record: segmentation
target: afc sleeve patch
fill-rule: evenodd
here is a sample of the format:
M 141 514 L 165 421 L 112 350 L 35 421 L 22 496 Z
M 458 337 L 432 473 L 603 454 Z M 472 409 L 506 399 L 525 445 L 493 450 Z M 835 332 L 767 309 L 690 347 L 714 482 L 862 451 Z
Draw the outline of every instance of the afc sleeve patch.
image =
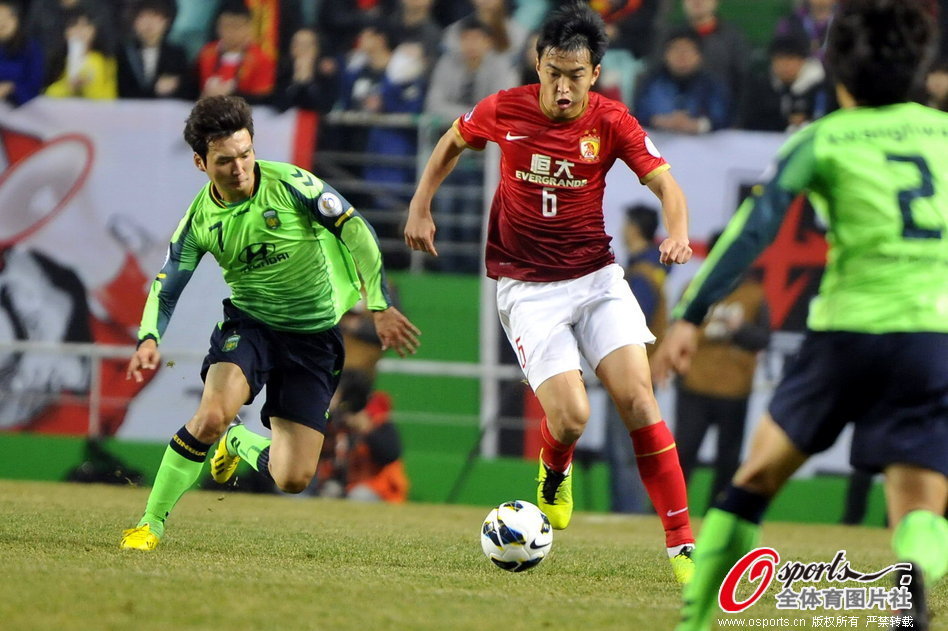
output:
M 327 192 L 321 194 L 317 201 L 317 207 L 322 215 L 329 218 L 335 218 L 340 216 L 344 211 L 341 199 L 337 195 Z

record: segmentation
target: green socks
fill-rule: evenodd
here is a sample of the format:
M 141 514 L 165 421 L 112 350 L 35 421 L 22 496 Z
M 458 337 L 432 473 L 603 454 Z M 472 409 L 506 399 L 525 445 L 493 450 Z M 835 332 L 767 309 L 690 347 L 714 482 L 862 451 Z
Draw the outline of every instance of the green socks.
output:
M 681 623 L 676 627 L 676 631 L 705 631 L 710 629 L 712 615 L 717 608 L 718 593 L 723 580 L 736 561 L 757 545 L 761 526 L 745 520 L 732 513 L 718 509 L 710 509 L 706 516 L 696 543 L 694 555 L 695 573 L 691 582 L 685 587 Z
M 948 571 L 948 522 L 944 517 L 925 510 L 917 510 L 909 513 L 896 526 L 892 540 L 892 547 L 898 561 L 909 561 L 922 570 L 925 583 L 931 589 Z
M 164 532 L 164 521 L 179 499 L 196 481 L 203 467 L 210 445 L 202 443 L 192 436 L 184 426 L 173 437 L 164 455 L 146 505 L 145 513 L 138 525 L 150 524 L 151 531 L 160 538 Z
M 273 440 L 251 432 L 243 425 L 238 425 L 231 428 L 226 435 L 228 454 L 237 455 L 259 472 L 268 475 L 269 446 Z

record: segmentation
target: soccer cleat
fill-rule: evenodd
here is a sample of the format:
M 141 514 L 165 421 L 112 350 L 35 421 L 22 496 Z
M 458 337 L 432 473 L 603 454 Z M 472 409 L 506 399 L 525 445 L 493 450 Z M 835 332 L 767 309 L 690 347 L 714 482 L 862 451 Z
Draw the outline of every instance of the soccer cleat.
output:
M 573 510 L 571 464 L 565 473 L 554 471 L 544 464 L 541 450 L 537 496 L 539 508 L 547 515 L 553 528 L 559 530 L 565 529 L 569 524 Z
M 911 597 L 911 604 L 904 608 L 893 612 L 894 621 L 891 630 L 908 627 L 915 631 L 929 631 L 930 623 L 922 572 L 917 566 L 913 565 L 912 570 L 898 570 L 895 576 L 895 587 L 906 587 Z M 911 619 L 910 624 L 906 624 L 906 619 Z
M 695 565 L 692 558 L 694 551 L 694 545 L 685 545 L 678 554 L 668 560 L 671 564 L 676 581 L 682 585 L 686 585 L 691 582 L 695 572 Z
M 152 532 L 149 523 L 144 524 L 124 531 L 120 544 L 120 549 L 129 549 L 147 551 L 153 551 L 157 546 L 160 539 L 158 535 Z
M 231 455 L 228 449 L 228 445 L 231 429 L 240 424 L 241 424 L 238 417 L 230 426 L 218 443 L 216 450 L 211 460 L 211 464 L 210 468 L 212 477 L 217 483 L 222 484 L 227 482 L 233 475 L 241 459 L 238 455 Z

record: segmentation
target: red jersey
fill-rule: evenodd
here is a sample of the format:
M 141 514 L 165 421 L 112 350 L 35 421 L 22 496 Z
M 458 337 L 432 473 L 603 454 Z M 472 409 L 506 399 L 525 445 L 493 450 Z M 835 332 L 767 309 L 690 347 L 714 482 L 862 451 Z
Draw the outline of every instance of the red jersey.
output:
M 572 279 L 595 271 L 615 261 L 606 232 L 602 207 L 606 175 L 617 158 L 621 158 L 644 183 L 670 168 L 625 105 L 590 91 L 587 110 L 575 120 L 554 122 L 540 110 L 538 83 L 502 91 L 487 97 L 454 123 L 457 131 L 468 146 L 480 150 L 491 140 L 501 147 L 500 181 L 491 205 L 485 258 L 488 276 L 545 282 Z

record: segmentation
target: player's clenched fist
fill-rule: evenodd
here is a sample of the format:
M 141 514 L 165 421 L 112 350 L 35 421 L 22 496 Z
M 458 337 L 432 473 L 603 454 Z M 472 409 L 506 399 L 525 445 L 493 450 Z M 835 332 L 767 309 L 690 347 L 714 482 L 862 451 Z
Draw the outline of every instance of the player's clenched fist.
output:
M 664 240 L 659 247 L 660 255 L 660 262 L 665 265 L 674 264 L 683 264 L 688 262 L 692 255 L 692 250 L 687 239 L 677 239 L 669 237 Z

